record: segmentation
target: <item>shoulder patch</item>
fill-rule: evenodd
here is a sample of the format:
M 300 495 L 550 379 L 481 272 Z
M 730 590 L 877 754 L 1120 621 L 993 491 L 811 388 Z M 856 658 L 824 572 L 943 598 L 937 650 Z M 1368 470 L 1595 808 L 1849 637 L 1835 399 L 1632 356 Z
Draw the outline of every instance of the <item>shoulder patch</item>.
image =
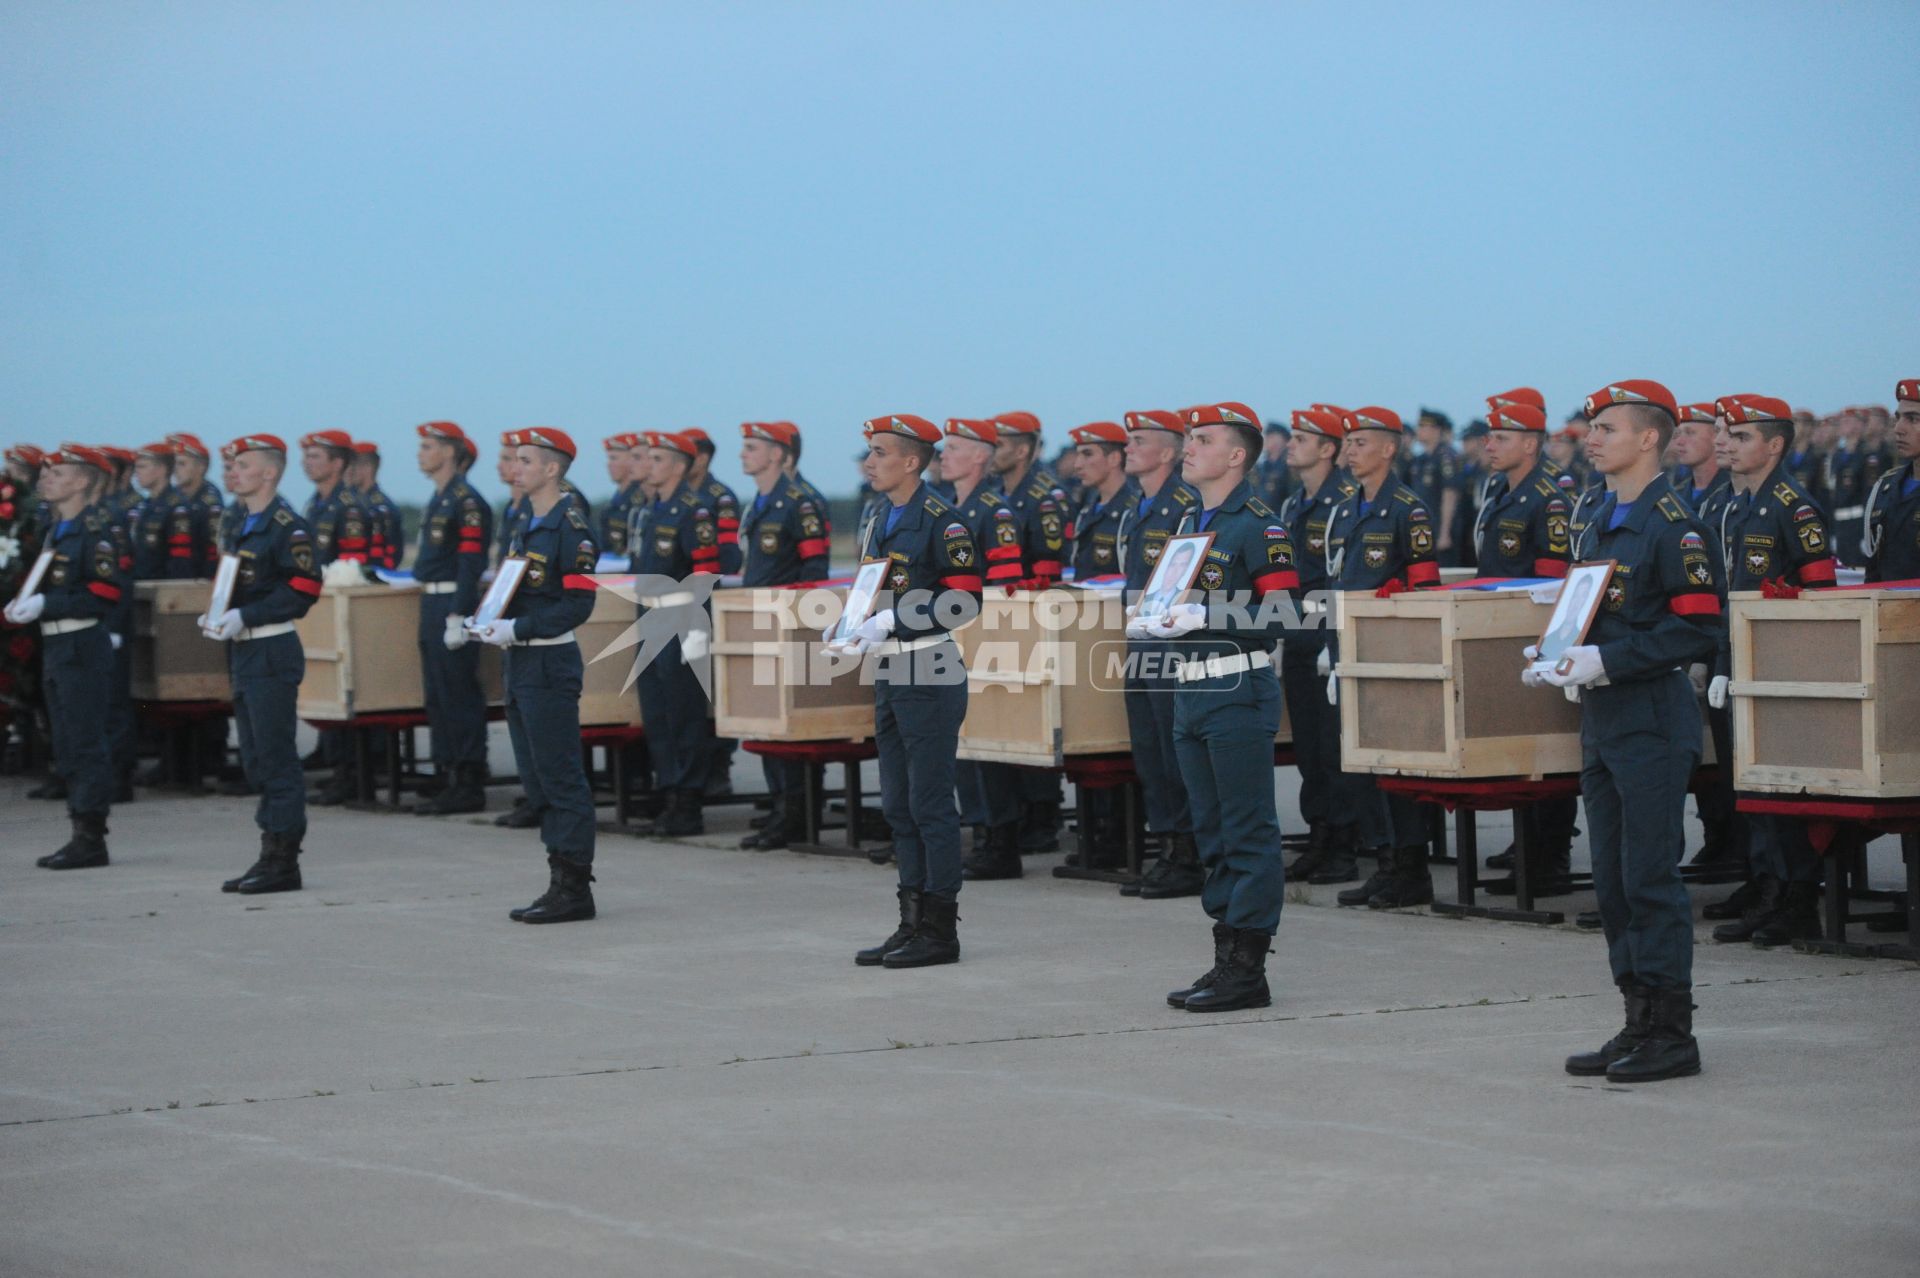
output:
M 1817 518 L 1817 513 L 1811 506 L 1803 504 L 1793 510 L 1791 518 L 1796 522 L 1801 522 Z
M 1683 549 L 1704 549 L 1704 541 L 1699 533 L 1692 531 L 1683 533 L 1678 545 Z
M 943 538 L 949 540 L 965 537 L 968 531 L 963 524 L 958 522 L 954 522 L 947 525 L 943 533 Z

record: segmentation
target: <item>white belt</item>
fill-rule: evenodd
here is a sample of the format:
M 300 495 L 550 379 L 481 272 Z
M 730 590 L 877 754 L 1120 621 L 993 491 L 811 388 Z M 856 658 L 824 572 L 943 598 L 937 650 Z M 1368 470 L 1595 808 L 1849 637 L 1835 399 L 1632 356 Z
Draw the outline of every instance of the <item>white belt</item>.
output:
M 444 582 L 429 582 L 421 583 L 422 593 L 430 595 L 449 594 L 455 592 L 459 583 L 452 581 Z
M 291 622 L 282 622 L 241 630 L 235 637 L 236 642 L 245 642 L 294 632 L 296 626 Z
M 1834 510 L 1833 517 L 1835 521 L 1840 521 L 1861 518 L 1866 514 L 1866 508 L 1863 504 Z
M 76 632 L 90 628 L 98 624 L 98 618 L 81 618 L 47 621 L 40 622 L 40 633 L 44 636 L 50 636 Z
M 523 640 L 515 640 L 512 646 L 551 646 L 576 642 L 576 636 L 574 631 L 570 630 L 560 635 L 546 638 L 534 638 Z
M 1205 678 L 1214 678 L 1267 667 L 1271 664 L 1271 654 L 1264 651 L 1254 651 L 1226 657 L 1211 654 L 1202 660 L 1183 661 L 1176 671 L 1176 679 L 1182 683 L 1192 682 Z
M 950 634 L 942 633 L 905 641 L 890 639 L 886 640 L 873 651 L 882 656 L 910 652 L 931 647 L 937 644 L 950 639 Z
M 694 603 L 696 598 L 694 592 L 686 591 L 651 597 L 638 597 L 637 601 L 640 605 L 652 608 L 679 606 Z

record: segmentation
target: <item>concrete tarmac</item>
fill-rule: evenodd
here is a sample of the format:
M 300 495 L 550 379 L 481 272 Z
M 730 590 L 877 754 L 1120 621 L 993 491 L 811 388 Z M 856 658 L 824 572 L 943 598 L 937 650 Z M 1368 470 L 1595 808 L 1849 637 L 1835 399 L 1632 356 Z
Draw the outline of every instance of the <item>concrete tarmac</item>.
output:
M 303 893 L 244 899 L 217 891 L 256 851 L 248 800 L 148 796 L 113 816 L 112 868 L 53 875 L 31 865 L 65 838 L 64 813 L 0 779 L 0 1275 L 838 1275 L 1263 1274 L 1313 1275 L 1912 1274 L 1920 1252 L 1920 1081 L 1910 1063 L 1920 1025 L 1920 978 L 1913 965 L 1701 944 L 1696 1017 L 1707 1069 L 1700 1077 L 1631 1089 L 1565 1075 L 1561 1059 L 1614 1033 L 1621 1013 L 1595 933 L 1290 904 L 1269 966 L 1276 1002 L 1265 1011 L 1202 1018 L 1163 1003 L 1210 962 L 1209 931 L 1196 901 L 1138 902 L 1104 885 L 1052 880 L 1037 857 L 1024 881 L 969 885 L 961 898 L 963 963 L 914 973 L 855 968 L 850 957 L 893 927 L 892 870 L 852 860 L 735 851 L 747 810 L 714 818 L 715 835 L 671 844 L 602 836 L 595 922 L 535 929 L 507 921 L 546 881 L 537 837 L 475 821 L 315 810 Z

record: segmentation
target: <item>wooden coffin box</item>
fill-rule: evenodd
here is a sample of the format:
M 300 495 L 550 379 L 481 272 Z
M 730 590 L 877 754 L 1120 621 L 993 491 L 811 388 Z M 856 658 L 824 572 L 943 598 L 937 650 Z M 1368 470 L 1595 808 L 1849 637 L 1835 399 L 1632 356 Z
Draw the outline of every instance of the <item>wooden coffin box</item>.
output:
M 712 668 L 716 731 L 722 736 L 765 741 L 865 740 L 874 734 L 874 690 L 857 662 L 828 660 L 821 648 L 825 632 L 837 623 L 848 589 L 845 585 L 805 589 L 743 588 L 716 591 L 712 597 L 714 639 Z
M 1552 606 L 1533 603 L 1525 591 L 1448 590 L 1377 597 L 1365 592 L 1341 593 L 1337 603 L 1340 661 L 1337 667 L 1343 768 L 1361 772 L 1453 778 L 1536 776 L 1580 771 L 1580 708 L 1555 687 L 1529 688 L 1521 685 L 1522 649 L 1539 638 Z
M 421 710 L 425 702 L 418 645 L 420 594 L 418 588 L 370 584 L 345 587 L 326 587 L 295 627 L 305 653 L 306 669 L 298 694 L 297 712 L 302 719 L 339 722 L 369 713 Z
M 146 581 L 135 583 L 130 656 L 133 698 L 140 702 L 228 701 L 231 694 L 226 645 L 207 638 L 201 630 L 197 619 L 206 612 L 211 600 L 211 582 L 204 580 Z
M 1920 796 L 1920 590 L 1868 590 L 1815 592 L 1792 600 L 1766 599 L 1756 592 L 1738 592 L 1731 597 L 1735 782 L 1738 790 L 1877 798 Z
M 589 619 L 574 631 L 585 664 L 579 715 L 582 727 L 641 726 L 637 684 L 630 682 L 638 647 L 631 644 L 610 652 L 610 648 L 627 636 L 637 617 L 637 606 L 632 597 L 631 578 L 601 577 L 604 586 L 596 591 L 594 607 Z

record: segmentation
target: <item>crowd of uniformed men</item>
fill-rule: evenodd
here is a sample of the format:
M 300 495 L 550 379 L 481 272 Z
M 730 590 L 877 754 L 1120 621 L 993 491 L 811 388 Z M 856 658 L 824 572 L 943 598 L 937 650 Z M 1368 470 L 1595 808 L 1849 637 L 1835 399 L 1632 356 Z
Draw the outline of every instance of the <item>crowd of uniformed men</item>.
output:
M 974 617 L 983 589 L 1112 578 L 1137 600 L 1170 536 L 1212 533 L 1188 603 L 1128 621 L 1127 723 L 1156 857 L 1126 893 L 1152 899 L 1199 895 L 1214 932 L 1213 966 L 1168 1001 L 1193 1012 L 1267 1006 L 1266 964 L 1288 877 L 1341 885 L 1340 905 L 1396 908 L 1433 900 L 1420 808 L 1340 766 L 1336 644 L 1324 623 L 1329 592 L 1436 589 L 1445 565 L 1488 579 L 1558 579 L 1574 561 L 1618 562 L 1588 639 L 1543 676 L 1582 704 L 1582 803 L 1543 803 L 1523 813 L 1542 894 L 1566 892 L 1574 825 L 1585 807 L 1599 917 L 1627 1014 L 1620 1034 L 1566 1068 L 1636 1082 L 1693 1072 L 1690 909 L 1682 880 L 1682 805 L 1701 753 L 1699 693 L 1722 760 L 1729 757 L 1727 591 L 1831 586 L 1842 563 L 1877 581 L 1920 580 L 1920 378 L 1898 382 L 1895 413 L 1869 406 L 1818 419 L 1764 394 L 1682 404 L 1655 381 L 1613 382 L 1552 430 L 1543 396 L 1524 386 L 1492 396 L 1456 446 L 1447 416 L 1423 409 L 1411 432 L 1391 409 L 1314 404 L 1265 427 L 1246 404 L 1226 402 L 1081 425 L 1049 468 L 1033 414 L 932 421 L 902 412 L 867 421 L 856 558 L 889 562 L 875 612 L 835 648 L 872 661 L 882 805 L 898 870 L 898 927 L 856 963 L 904 968 L 957 961 L 961 882 L 1020 877 L 1023 854 L 1059 848 L 1062 792 L 1057 773 L 955 759 L 968 685 L 951 631 Z M 221 447 L 223 499 L 202 440 L 181 432 L 135 451 L 77 444 L 8 448 L 0 504 L 0 579 L 9 597 L 44 549 L 45 578 L 7 605 L 4 683 L 17 731 L 48 725 L 53 766 L 34 796 L 67 800 L 72 838 L 37 864 L 55 870 L 107 865 L 108 810 L 131 799 L 141 738 L 128 681 L 133 580 L 208 578 L 227 555 L 238 571 L 227 609 L 199 622 L 227 650 L 241 771 L 227 786 L 258 795 L 259 859 L 222 888 L 245 895 L 298 889 L 307 806 L 352 794 L 352 755 L 332 732 L 305 764 L 332 764 L 332 778 L 310 799 L 294 742 L 304 656 L 293 626 L 327 585 L 360 585 L 403 566 L 408 542 L 373 445 L 327 429 L 297 440 L 246 434 Z M 744 502 L 710 474 L 715 444 L 701 431 L 622 433 L 604 441 L 614 494 L 596 514 L 568 476 L 578 451 L 565 432 L 541 426 L 502 435 L 496 473 L 510 495 L 498 513 L 468 479 L 479 445 L 448 421 L 418 426 L 418 467 L 433 483 L 407 566 L 423 591 L 419 644 L 434 769 L 420 814 L 484 809 L 488 740 L 476 644 L 504 648 L 506 717 L 524 796 L 497 824 L 539 829 L 551 870 L 547 891 L 510 917 L 535 924 L 593 918 L 594 801 L 579 750 L 583 661 L 574 632 L 592 610 L 599 571 L 637 573 L 640 615 L 705 598 L 678 585 L 709 574 L 751 586 L 793 586 L 829 578 L 830 504 L 800 473 L 801 431 L 778 421 L 743 424 L 739 461 L 754 490 Z M 1744 881 L 1729 899 L 1706 907 L 1718 939 L 1771 945 L 1817 935 L 1820 863 L 1800 822 L 1736 815 L 1729 768 L 1698 802 L 1706 839 L 1692 862 Z M 698 672 L 708 633 L 680 630 L 638 675 L 658 836 L 701 833 L 703 797 L 724 788 L 735 741 L 716 740 Z M 1283 868 L 1270 756 L 1283 702 L 1292 725 L 1306 835 L 1302 854 Z M 808 825 L 806 765 L 766 761 L 773 807 L 742 846 L 782 848 Z M 1123 840 L 1115 806 L 1083 793 L 1077 860 L 1111 865 Z M 508 557 L 526 568 L 500 618 L 474 621 L 487 581 Z M 292 450 L 314 490 L 300 511 L 278 493 Z M 225 719 L 210 734 L 224 758 Z

